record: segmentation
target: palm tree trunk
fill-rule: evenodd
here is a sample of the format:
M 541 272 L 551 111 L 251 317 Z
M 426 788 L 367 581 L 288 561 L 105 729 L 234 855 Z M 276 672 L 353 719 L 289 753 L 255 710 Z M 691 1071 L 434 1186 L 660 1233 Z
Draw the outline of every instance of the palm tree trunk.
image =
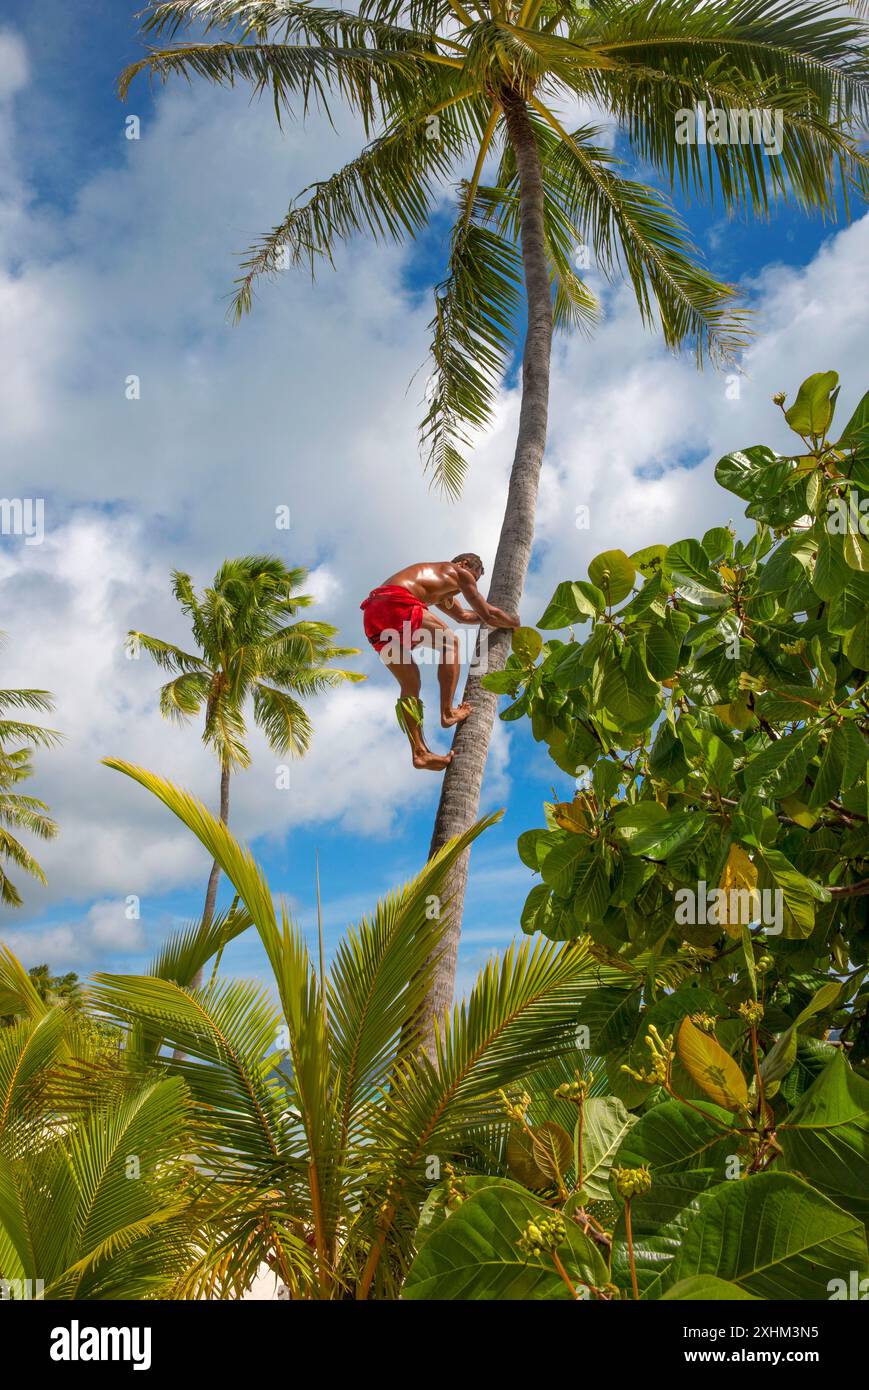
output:
M 215 860 L 212 865 L 208 881 L 203 912 L 203 923 L 210 924 L 214 916 L 218 886 L 221 872 L 219 863 Z M 229 809 L 230 771 L 229 764 L 223 763 L 221 769 L 220 796 L 220 820 L 224 825 L 228 824 Z M 191 988 L 200 988 L 203 972 L 200 967 L 191 981 Z
M 209 876 L 203 913 L 203 923 L 210 924 L 214 915 L 218 885 L 221 871 L 218 862 L 214 860 Z M 220 790 L 220 819 L 223 824 L 228 824 L 229 807 L 230 769 L 229 764 L 222 764 Z M 203 976 L 203 967 L 200 967 L 190 981 L 190 989 L 197 989 L 201 987 Z M 174 1049 L 172 1057 L 173 1062 L 185 1061 L 186 1055 L 181 1049 Z
M 553 326 L 550 276 L 545 243 L 543 182 L 539 153 L 524 100 L 514 92 L 504 92 L 501 97 L 508 133 L 517 163 L 520 194 L 520 235 L 528 313 L 527 331 L 524 348 L 520 421 L 505 513 L 492 573 L 489 601 L 508 612 L 518 612 L 532 549 L 539 478 L 546 443 L 551 349 Z M 497 708 L 497 697 L 481 687 L 479 675 L 469 674 L 463 698 L 474 706 L 470 717 L 457 727 L 453 745 L 455 755 L 444 776 L 430 853 L 467 829 L 477 817 L 489 744 Z M 431 1021 L 452 1003 L 469 856 L 468 851 L 454 867 L 443 896 L 449 900 L 450 922 L 424 1009 L 423 1038 L 431 1038 Z M 488 659 L 482 672 L 502 670 L 511 647 L 509 631 L 481 633 L 488 638 Z
M 210 924 L 215 910 L 217 890 L 221 871 L 218 862 L 214 860 L 208 881 L 203 915 L 203 919 Z M 228 824 L 229 806 L 230 771 L 228 764 L 223 764 L 221 771 L 220 798 L 220 820 L 224 825 Z

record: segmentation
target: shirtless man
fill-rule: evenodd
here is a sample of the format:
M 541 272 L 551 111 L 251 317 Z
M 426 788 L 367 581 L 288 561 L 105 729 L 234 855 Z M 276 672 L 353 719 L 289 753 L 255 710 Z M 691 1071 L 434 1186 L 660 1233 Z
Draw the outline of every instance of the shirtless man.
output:
M 401 693 L 396 706 L 398 721 L 410 741 L 414 768 L 444 771 L 454 754 L 437 755 L 429 750 L 423 737 L 423 707 L 420 697 L 420 669 L 412 657 L 412 650 L 426 644 L 440 650 L 439 680 L 442 727 L 449 728 L 465 720 L 471 712 L 470 704 L 453 705 L 460 671 L 460 642 L 446 623 L 429 610 L 435 606 L 459 623 L 510 629 L 519 627 L 519 619 L 488 603 L 476 587 L 485 570 L 478 555 L 463 552 L 451 561 L 417 563 L 405 568 L 386 579 L 362 604 L 366 636 L 398 681 Z M 459 594 L 468 602 L 468 609 L 455 601 Z

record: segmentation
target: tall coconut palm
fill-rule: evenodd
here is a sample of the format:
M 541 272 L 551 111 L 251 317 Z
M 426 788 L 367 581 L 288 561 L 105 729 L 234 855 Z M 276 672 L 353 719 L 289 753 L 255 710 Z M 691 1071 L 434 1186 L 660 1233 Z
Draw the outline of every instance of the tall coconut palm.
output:
M 517 612 L 531 553 L 539 475 L 546 441 L 552 328 L 591 324 L 597 305 L 577 270 L 578 248 L 604 273 L 626 272 L 646 321 L 658 321 L 669 346 L 693 345 L 700 360 L 734 353 L 746 331 L 729 289 L 704 271 L 666 193 L 632 180 L 598 127 L 573 124 L 569 113 L 579 99 L 617 126 L 650 173 L 684 195 L 720 197 L 726 212 L 767 214 L 771 202 L 789 200 L 834 216 L 839 182 L 865 185 L 867 162 L 856 145 L 855 126 L 867 116 L 866 26 L 834 0 L 425 0 L 363 0 L 356 14 L 292 0 L 166 0 L 147 11 L 145 35 L 162 39 L 193 29 L 194 38 L 152 51 L 124 72 L 121 95 L 138 72 L 247 85 L 272 98 L 277 115 L 344 104 L 358 117 L 369 142 L 358 157 L 304 194 L 246 258 L 234 302 L 238 314 L 250 308 L 255 281 L 289 262 L 312 267 L 341 240 L 361 231 L 400 241 L 420 233 L 441 203 L 446 180 L 460 179 L 446 276 L 436 290 L 432 335 L 433 376 L 421 432 L 434 479 L 452 494 L 462 485 L 464 450 L 488 421 L 526 309 L 519 427 L 502 530 L 492 571 L 490 598 L 502 609 Z M 464 693 L 474 712 L 457 730 L 435 824 L 433 850 L 470 825 L 476 815 L 497 700 L 472 676 Z M 757 142 L 679 143 L 680 115 L 700 105 L 728 121 L 749 110 L 781 114 L 781 152 L 769 158 Z M 451 886 L 454 923 L 426 1005 L 437 1015 L 451 996 L 467 863 L 458 864 Z M 498 671 L 507 657 L 507 635 L 493 632 L 488 643 L 488 670 Z
M 52 839 L 57 833 L 57 825 L 50 817 L 45 802 L 15 790 L 19 785 L 33 775 L 32 747 L 54 747 L 61 737 L 56 731 L 9 716 L 21 711 L 50 712 L 54 706 L 50 693 L 44 690 L 0 689 L 0 901 L 11 906 L 21 906 L 21 895 L 4 870 L 5 860 L 44 884 L 47 880 L 38 862 L 11 831 L 22 830 L 43 840 Z M 27 745 L 9 749 L 9 744 Z
M 203 742 L 216 753 L 220 766 L 220 820 L 228 824 L 230 783 L 233 771 L 249 766 L 245 712 L 250 700 L 254 722 L 262 729 L 272 750 L 280 756 L 302 756 L 308 749 L 312 732 L 310 719 L 300 700 L 342 683 L 365 679 L 361 674 L 330 665 L 335 659 L 356 654 L 358 649 L 333 646 L 337 630 L 326 622 L 290 619 L 315 600 L 298 591 L 308 575 L 303 568 L 288 569 L 280 559 L 270 556 L 248 556 L 225 561 L 210 587 L 198 595 L 189 575 L 176 570 L 172 576 L 173 593 L 192 626 L 197 653 L 134 630 L 127 635 L 133 650 L 144 649 L 164 669 L 174 674 L 160 691 L 160 709 L 165 718 L 184 722 L 204 711 Z M 221 867 L 215 859 L 209 876 L 202 920 L 206 927 L 213 918 Z

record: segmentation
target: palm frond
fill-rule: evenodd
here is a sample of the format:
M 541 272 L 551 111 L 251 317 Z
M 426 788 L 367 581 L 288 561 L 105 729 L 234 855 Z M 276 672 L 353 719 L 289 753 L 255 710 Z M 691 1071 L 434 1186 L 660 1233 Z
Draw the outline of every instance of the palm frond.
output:
M 0 1015 L 14 1015 L 37 1021 L 49 1013 L 51 1006 L 41 997 L 28 973 L 14 954 L 0 943 Z
M 448 78 L 426 96 L 418 95 L 417 113 L 409 112 L 333 176 L 302 191 L 283 219 L 253 246 L 242 264 L 230 311 L 236 319 L 251 309 L 254 282 L 263 275 L 270 276 L 288 266 L 306 266 L 313 276 L 318 260 L 332 262 L 336 245 L 359 233 L 398 242 L 417 235 L 427 223 L 448 174 L 465 153 L 479 128 L 477 107 L 449 69 Z
M 252 919 L 247 911 L 234 904 L 228 911 L 216 914 L 209 921 L 203 918 L 189 925 L 166 940 L 151 965 L 149 974 L 187 988 L 204 965 L 215 956 L 220 956 L 228 943 L 234 940 L 252 925 Z
M 575 1020 L 582 997 L 599 983 L 600 971 L 582 941 L 564 944 L 526 942 L 510 948 L 480 974 L 467 1002 L 457 1005 L 436 1030 L 436 1060 L 419 1053 L 396 1072 L 388 1097 L 369 1112 L 370 1142 L 388 1153 L 384 1191 L 373 1193 L 370 1208 L 372 1226 L 360 1221 L 357 1234 L 370 1248 L 361 1280 L 360 1296 L 366 1295 L 378 1273 L 380 1258 L 388 1237 L 409 1257 L 411 1236 L 410 1211 L 416 1211 L 425 1189 L 425 1157 L 451 1153 L 464 1127 L 474 1127 L 504 1118 L 497 1091 L 511 1085 L 516 1079 L 575 1049 Z
M 344 934 L 329 976 L 328 1012 L 335 1085 L 341 1096 L 341 1144 L 344 1149 L 366 1103 L 371 1102 L 389 1081 L 404 1034 L 404 1046 L 408 1047 L 407 1025 L 416 1015 L 427 989 L 437 956 L 437 946 L 449 923 L 449 901 L 442 898 L 443 886 L 451 867 L 481 833 L 502 818 L 500 813 L 486 817 L 434 855 L 417 877 L 379 902 L 373 914 Z
M 434 483 L 451 496 L 459 495 L 467 466 L 462 450 L 472 444 L 474 433 L 490 424 L 503 374 L 515 342 L 516 324 L 522 300 L 522 261 L 516 242 L 486 222 L 497 203 L 490 190 L 478 188 L 471 208 L 462 197 L 451 243 L 448 276 L 435 290 L 435 316 L 431 322 L 433 373 L 426 392 L 427 408 L 420 427 L 420 439 Z
M 311 721 L 302 705 L 288 693 L 259 681 L 254 685 L 253 694 L 254 718 L 265 734 L 271 748 L 278 754 L 303 755 L 308 749 L 312 732 Z
M 127 641 L 131 650 L 144 649 L 160 667 L 171 672 L 191 673 L 195 672 L 202 673 L 207 671 L 206 663 L 197 655 L 185 652 L 175 645 L 132 629 L 128 634 Z
M 544 150 L 545 177 L 585 244 L 593 248 L 597 267 L 610 276 L 622 266 L 631 282 L 644 321 L 654 322 L 656 309 L 666 342 L 672 349 L 693 342 L 699 364 L 707 355 L 716 360 L 731 360 L 747 342 L 746 313 L 733 307 L 734 289 L 715 280 L 699 263 L 697 253 L 680 218 L 664 195 L 649 186 L 620 177 L 620 161 L 609 151 L 592 143 L 597 132 L 586 127 L 570 135 L 542 105 L 539 116 L 550 123 L 550 135 L 539 137 Z

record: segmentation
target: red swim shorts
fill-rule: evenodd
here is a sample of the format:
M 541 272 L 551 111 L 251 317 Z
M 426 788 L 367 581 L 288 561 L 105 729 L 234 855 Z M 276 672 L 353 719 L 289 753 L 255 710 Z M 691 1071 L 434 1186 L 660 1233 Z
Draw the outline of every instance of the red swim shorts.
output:
M 372 646 L 379 652 L 392 643 L 409 647 L 413 636 L 421 625 L 428 606 L 402 586 L 388 585 L 373 590 L 360 606 L 364 616 L 364 627 L 365 633 Z

